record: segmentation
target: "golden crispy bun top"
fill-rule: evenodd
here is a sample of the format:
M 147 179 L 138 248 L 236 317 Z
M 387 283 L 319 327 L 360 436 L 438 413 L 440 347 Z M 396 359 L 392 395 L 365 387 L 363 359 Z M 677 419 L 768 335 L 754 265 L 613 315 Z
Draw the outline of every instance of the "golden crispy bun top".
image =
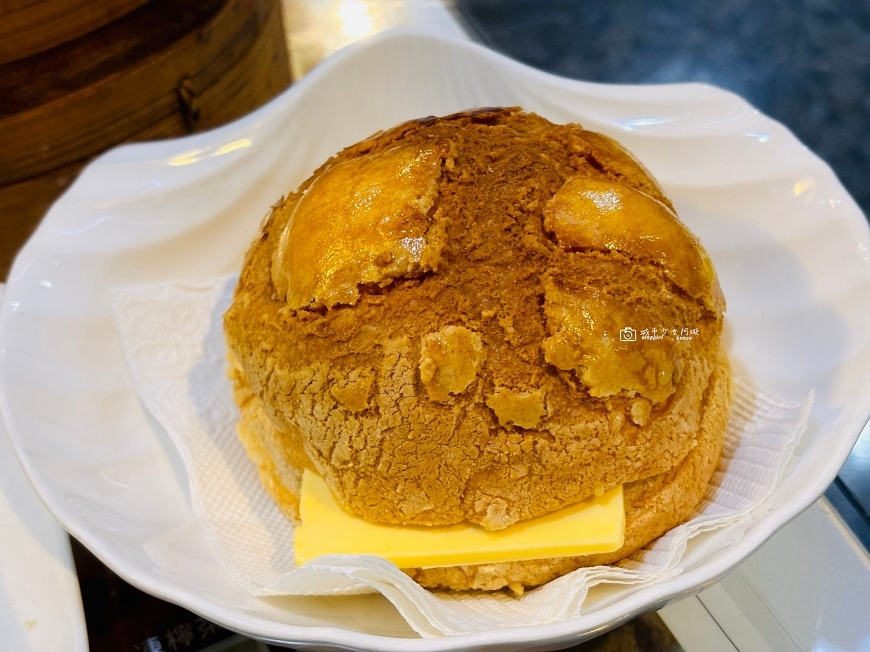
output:
M 695 445 L 700 408 L 719 350 L 724 300 L 709 258 L 647 171 L 616 142 L 575 125 L 557 125 L 517 109 L 485 109 L 408 122 L 350 147 L 323 165 L 299 190 L 275 206 L 248 255 L 234 301 L 224 320 L 228 345 L 276 426 L 301 443 L 313 466 L 326 478 L 345 508 L 371 520 L 391 523 L 444 524 L 469 520 L 494 530 L 563 507 L 614 485 L 659 474 L 677 465 Z

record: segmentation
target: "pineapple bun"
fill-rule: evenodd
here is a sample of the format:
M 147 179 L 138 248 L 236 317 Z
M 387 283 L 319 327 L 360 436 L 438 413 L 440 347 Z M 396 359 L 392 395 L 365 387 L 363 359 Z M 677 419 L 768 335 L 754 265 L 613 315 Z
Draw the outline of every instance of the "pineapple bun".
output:
M 302 469 L 322 475 L 345 510 L 372 522 L 424 526 L 469 522 L 495 531 L 625 485 L 626 545 L 613 554 L 446 568 L 405 570 L 422 585 L 455 589 L 535 586 L 581 566 L 617 561 L 688 518 L 702 497 L 720 456 L 730 401 L 730 372 L 721 341 L 725 303 L 709 258 L 648 171 L 616 141 L 575 124 L 559 125 L 515 108 L 491 108 L 406 122 L 341 151 L 272 208 L 249 252 L 225 324 L 231 375 L 241 413 L 239 434 L 267 489 L 288 517 L 296 520 Z

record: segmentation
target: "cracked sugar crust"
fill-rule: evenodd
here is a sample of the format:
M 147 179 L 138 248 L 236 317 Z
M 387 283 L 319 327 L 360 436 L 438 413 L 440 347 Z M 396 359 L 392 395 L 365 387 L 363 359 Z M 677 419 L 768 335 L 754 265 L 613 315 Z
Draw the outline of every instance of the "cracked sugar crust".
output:
M 626 515 L 626 531 L 624 545 L 615 552 L 589 556 L 542 559 L 518 562 L 471 565 L 421 569 L 404 569 L 408 575 L 425 587 L 455 590 L 498 590 L 506 587 L 517 594 L 582 567 L 612 563 L 628 556 L 692 515 L 698 503 L 703 497 L 721 454 L 731 398 L 730 368 L 723 351 L 706 388 L 696 446 L 677 466 L 663 473 L 628 484 L 625 489 Z M 230 359 L 230 375 L 236 400 L 242 410 L 238 427 L 240 438 L 252 460 L 258 464 L 263 485 L 290 520 L 297 523 L 302 469 L 308 463 L 298 438 L 281 437 L 264 413 L 259 400 L 251 391 L 234 360 Z
M 565 246 L 545 224 L 544 208 L 568 181 L 580 176 L 642 192 L 670 210 L 671 204 L 643 168 L 612 141 L 574 125 L 558 125 L 514 109 L 492 109 L 408 122 L 342 151 L 273 209 L 249 252 L 225 325 L 228 347 L 277 432 L 300 442 L 308 463 L 324 477 L 345 509 L 374 522 L 433 525 L 470 521 L 493 530 L 561 508 L 607 488 L 664 473 L 685 458 L 696 444 L 703 394 L 716 360 L 723 321 L 715 276 L 699 298 L 697 286 L 686 289 L 654 252 L 591 246 Z M 439 153 L 441 160 L 434 194 L 430 185 L 409 186 L 405 207 L 424 191 L 426 212 L 413 213 L 413 236 L 424 239 L 420 263 L 392 269 L 371 283 L 370 269 L 391 262 L 376 255 L 353 260 L 362 277 L 346 299 L 290 303 L 273 284 L 272 265 L 278 246 L 306 257 L 305 242 L 280 243 L 299 200 L 332 168 L 397 150 Z M 459 337 L 458 349 L 474 353 L 447 386 L 432 388 L 450 355 L 433 354 L 433 344 L 446 333 Z M 621 345 L 615 327 L 697 329 L 691 340 L 643 340 L 635 350 Z M 601 306 L 619 306 L 624 323 L 582 312 L 585 297 L 597 297 Z M 620 360 L 633 351 L 642 353 L 629 375 L 618 373 Z
M 421 338 L 420 379 L 432 401 L 447 402 L 450 396 L 463 393 L 475 379 L 485 359 L 485 353 L 480 335 L 462 326 L 451 326 L 443 328 L 436 332 L 427 334 Z
M 552 558 L 515 562 L 429 568 L 404 569 L 406 573 L 424 587 L 457 590 L 482 590 L 491 591 L 508 588 L 515 594 L 522 594 L 525 589 L 534 588 L 579 568 L 614 563 L 629 556 L 669 530 L 690 518 L 707 491 L 707 486 L 717 467 L 722 452 L 732 393 L 730 369 L 724 351 L 706 389 L 696 447 L 675 467 L 661 474 L 628 484 L 625 488 L 626 526 L 624 545 L 617 551 L 588 556 Z

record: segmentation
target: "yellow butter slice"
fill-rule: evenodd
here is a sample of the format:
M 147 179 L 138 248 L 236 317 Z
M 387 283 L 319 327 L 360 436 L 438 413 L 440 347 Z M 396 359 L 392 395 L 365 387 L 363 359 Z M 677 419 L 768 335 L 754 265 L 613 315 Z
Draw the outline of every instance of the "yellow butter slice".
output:
M 300 504 L 301 525 L 294 530 L 295 561 L 299 566 L 322 555 L 333 554 L 369 554 L 384 557 L 402 568 L 432 567 L 517 561 L 612 552 L 623 546 L 625 521 L 622 486 L 549 514 L 518 523 L 500 531 L 488 531 L 478 526 L 465 523 L 447 526 L 402 526 L 370 523 L 341 509 L 324 480 L 316 474 L 306 470 L 303 476 Z

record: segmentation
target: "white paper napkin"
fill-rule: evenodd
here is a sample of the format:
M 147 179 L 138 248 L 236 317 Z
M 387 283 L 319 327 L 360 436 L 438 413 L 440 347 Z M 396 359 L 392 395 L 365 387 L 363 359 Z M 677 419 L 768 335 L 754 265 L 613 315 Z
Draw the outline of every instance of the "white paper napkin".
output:
M 735 399 L 722 460 L 696 516 L 617 565 L 579 569 L 515 599 L 503 593 L 430 592 L 420 587 L 390 562 L 374 556 L 324 556 L 298 569 L 293 562 L 293 528 L 261 487 L 255 466 L 250 462 L 234 431 L 238 413 L 225 372 L 226 358 L 221 318 L 230 303 L 236 276 L 210 280 L 198 285 L 167 284 L 124 289 L 113 292 L 114 308 L 129 368 L 140 397 L 173 439 L 187 467 L 194 510 L 215 553 L 232 576 L 254 595 L 326 595 L 379 592 L 389 599 L 417 632 L 426 637 L 461 634 L 497 627 L 544 624 L 583 613 L 589 590 L 599 586 L 592 608 L 601 608 L 646 584 L 670 578 L 714 554 L 740 536 L 740 526 L 760 516 L 764 503 L 785 473 L 809 413 L 813 394 L 796 406 L 766 395 L 738 376 L 735 380 Z M 696 536 L 731 524 L 720 536 Z M 613 585 L 610 591 L 601 591 L 603 584 Z

